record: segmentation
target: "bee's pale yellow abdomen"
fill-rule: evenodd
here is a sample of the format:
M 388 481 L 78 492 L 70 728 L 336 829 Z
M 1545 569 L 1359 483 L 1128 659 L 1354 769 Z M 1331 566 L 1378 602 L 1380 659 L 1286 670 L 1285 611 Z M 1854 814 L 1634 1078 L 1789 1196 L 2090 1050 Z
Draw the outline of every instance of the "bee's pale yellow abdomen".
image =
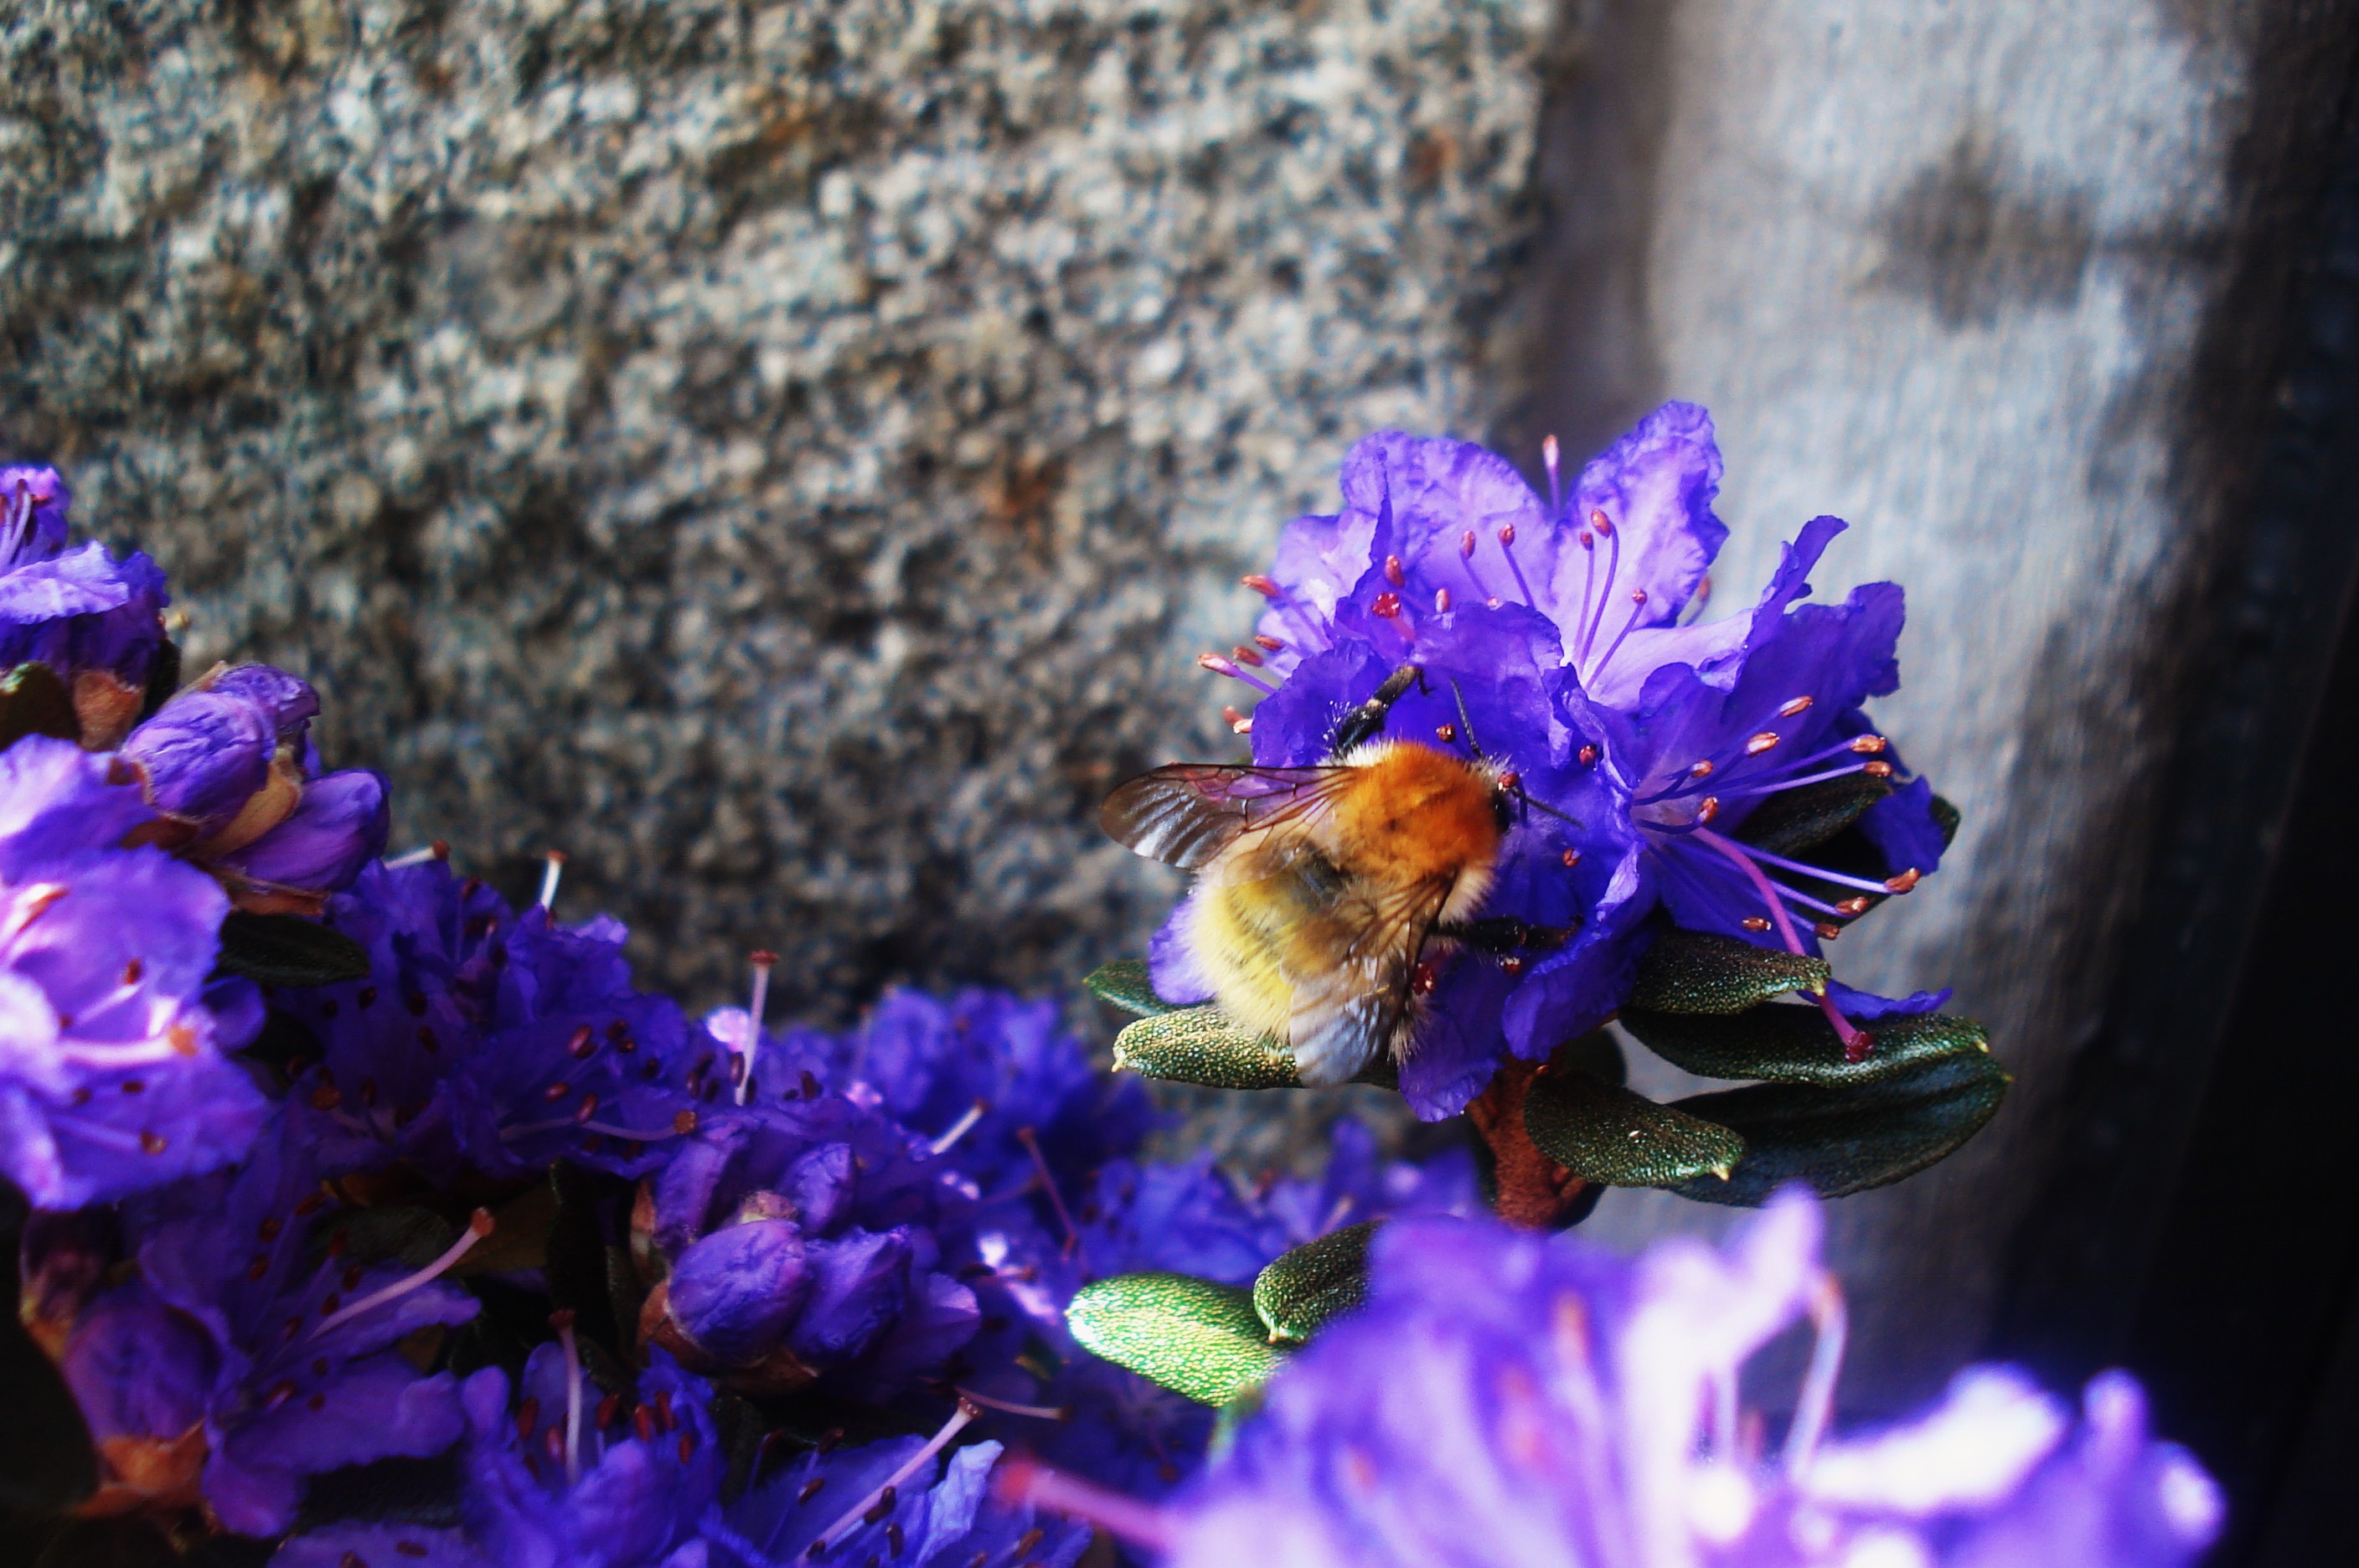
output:
M 1296 1012 L 1298 990 L 1398 955 L 1397 949 L 1420 933 L 1424 920 L 1465 919 L 1486 892 L 1501 839 L 1492 803 L 1496 783 L 1485 770 L 1461 758 L 1414 744 L 1368 746 L 1345 760 L 1352 771 L 1325 811 L 1243 836 L 1206 868 L 1192 906 L 1187 939 L 1222 1007 L 1237 1023 L 1285 1040 Z M 1400 911 L 1418 910 L 1419 931 L 1406 931 Z

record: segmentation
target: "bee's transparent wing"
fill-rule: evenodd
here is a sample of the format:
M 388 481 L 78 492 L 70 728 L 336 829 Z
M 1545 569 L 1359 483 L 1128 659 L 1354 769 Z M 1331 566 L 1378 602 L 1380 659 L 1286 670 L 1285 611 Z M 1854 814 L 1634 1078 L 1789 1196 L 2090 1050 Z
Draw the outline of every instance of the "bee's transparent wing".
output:
M 1434 881 L 1373 896 L 1358 895 L 1340 902 L 1334 914 L 1354 929 L 1340 962 L 1315 974 L 1288 975 L 1295 988 L 1288 1046 L 1303 1083 L 1315 1086 L 1346 1082 L 1394 1042 L 1409 1016 L 1416 969 L 1422 949 L 1450 896 L 1451 883 Z
M 1100 811 L 1101 825 L 1110 837 L 1145 857 L 1190 870 L 1201 868 L 1246 831 L 1270 826 L 1324 807 L 1351 769 L 1338 766 L 1279 768 L 1181 763 L 1163 766 L 1122 784 L 1108 796 Z

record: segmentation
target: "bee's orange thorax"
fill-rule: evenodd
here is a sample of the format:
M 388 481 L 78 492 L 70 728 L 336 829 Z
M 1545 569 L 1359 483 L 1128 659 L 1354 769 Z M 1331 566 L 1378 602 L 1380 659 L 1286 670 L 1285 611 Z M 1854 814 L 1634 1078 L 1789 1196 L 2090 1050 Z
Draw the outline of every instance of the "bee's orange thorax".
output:
M 1492 810 L 1493 781 L 1462 759 L 1419 745 L 1392 745 L 1359 767 L 1334 803 L 1331 832 L 1337 861 L 1345 870 L 1404 885 L 1470 873 L 1484 877 L 1496 856 L 1501 836 Z

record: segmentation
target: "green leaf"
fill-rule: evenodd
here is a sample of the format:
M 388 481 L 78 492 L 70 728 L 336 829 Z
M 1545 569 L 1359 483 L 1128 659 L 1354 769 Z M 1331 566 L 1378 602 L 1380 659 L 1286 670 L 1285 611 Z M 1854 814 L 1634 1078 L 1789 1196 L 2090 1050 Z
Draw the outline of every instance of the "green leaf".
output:
M 1855 773 L 1767 796 L 1735 832 L 1735 838 L 1777 855 L 1791 855 L 1823 844 L 1850 827 L 1865 811 L 1892 793 L 1894 787 L 1887 779 Z
M 1210 1406 L 1223 1406 L 1263 1383 L 1280 1363 L 1283 1354 L 1271 1345 L 1251 1291 L 1171 1272 L 1125 1274 L 1091 1283 L 1077 1293 L 1067 1311 L 1068 1325 L 1082 1346 L 1169 1389 Z
M 1979 1051 L 1934 1060 L 1886 1078 L 1843 1087 L 1767 1083 L 1681 1100 L 1677 1107 L 1736 1130 L 1746 1148 L 1729 1181 L 1692 1181 L 1676 1188 L 1681 1195 L 1699 1201 L 1756 1207 L 1786 1182 L 1803 1181 L 1825 1197 L 1836 1197 L 1899 1181 L 1947 1157 L 1982 1127 L 1995 1112 L 2010 1079 L 1993 1059 Z
M 0 679 L 0 750 L 29 733 L 78 741 L 81 726 L 69 691 L 60 677 L 44 663 L 19 664 Z
M 259 914 L 234 910 L 223 922 L 218 966 L 223 971 L 268 985 L 291 987 L 311 986 L 364 978 L 372 972 L 367 951 L 351 938 L 316 921 L 288 914 Z
M 1156 1078 L 1224 1089 L 1249 1090 L 1300 1087 L 1293 1059 L 1276 1040 L 1238 1029 L 1215 1006 L 1204 1005 L 1139 1019 L 1122 1029 L 1114 1044 L 1114 1064 Z
M 1959 808 L 1945 798 L 1935 794 L 1930 804 L 1930 813 L 1942 837 L 1945 850 L 1952 844 L 1962 824 L 1962 816 Z
M 1757 946 L 1729 937 L 1673 928 L 1659 933 L 1641 963 L 1628 1007 L 1672 1014 L 1732 1015 L 1795 990 L 1821 990 L 1832 975 L 1824 960 Z
M 143 722 L 153 715 L 177 691 L 182 669 L 182 654 L 178 645 L 168 638 L 158 649 L 144 691 L 139 721 Z
M 1524 1103 L 1525 1128 L 1541 1152 L 1585 1181 L 1612 1187 L 1666 1187 L 1701 1178 L 1716 1181 L 1724 1178 L 1745 1152 L 1745 1139 L 1727 1128 L 1576 1071 L 1552 1069 L 1531 1081 Z
M 1114 1065 L 1161 1080 L 1232 1090 L 1302 1088 L 1291 1054 L 1276 1039 L 1239 1029 L 1216 1006 L 1206 1004 L 1141 1018 L 1125 1028 L 1115 1040 Z M 1397 1089 L 1398 1082 L 1397 1064 L 1382 1052 L 1350 1081 Z
M 1733 1017 L 1711 1017 L 1630 1010 L 1619 1016 L 1624 1028 L 1666 1060 L 1696 1076 L 1837 1086 L 1878 1081 L 1935 1061 L 1987 1052 L 1987 1031 L 1977 1020 L 1953 1015 L 1912 1015 L 1889 1018 L 1866 1028 L 1874 1048 L 1859 1062 L 1846 1062 L 1843 1045 L 1822 1012 L 1813 1006 L 1764 1006 Z
M 1162 1000 L 1153 990 L 1145 961 L 1125 959 L 1107 963 L 1091 974 L 1084 981 L 1085 987 L 1099 999 L 1138 1017 L 1155 1017 L 1178 1010 L 1178 1006 Z
M 1301 1343 L 1331 1318 L 1356 1308 L 1364 1301 L 1367 1288 L 1367 1247 L 1379 1221 L 1368 1221 L 1342 1228 L 1281 1256 L 1264 1269 L 1254 1283 L 1251 1299 L 1273 1342 Z
M 77 1401 L 56 1366 L 31 1337 L 14 1309 L 0 1314 L 0 1514 L 49 1515 L 62 1512 L 94 1490 L 98 1478 L 96 1454 Z M 21 1233 L 29 1207 L 16 1187 L 0 1180 L 0 1300 L 16 1304 L 20 1290 L 18 1269 Z

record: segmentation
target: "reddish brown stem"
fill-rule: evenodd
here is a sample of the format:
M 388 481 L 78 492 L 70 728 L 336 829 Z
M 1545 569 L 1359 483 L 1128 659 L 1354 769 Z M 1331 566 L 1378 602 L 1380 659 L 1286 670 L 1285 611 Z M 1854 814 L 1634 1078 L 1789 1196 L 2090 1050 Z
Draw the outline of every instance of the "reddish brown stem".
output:
M 1466 1114 L 1493 1153 L 1497 1214 L 1509 1223 L 1527 1228 L 1553 1230 L 1581 1199 L 1588 1183 L 1546 1156 L 1534 1145 L 1524 1125 L 1524 1103 L 1528 1087 L 1542 1065 L 1510 1057 L 1486 1090 L 1469 1105 Z

